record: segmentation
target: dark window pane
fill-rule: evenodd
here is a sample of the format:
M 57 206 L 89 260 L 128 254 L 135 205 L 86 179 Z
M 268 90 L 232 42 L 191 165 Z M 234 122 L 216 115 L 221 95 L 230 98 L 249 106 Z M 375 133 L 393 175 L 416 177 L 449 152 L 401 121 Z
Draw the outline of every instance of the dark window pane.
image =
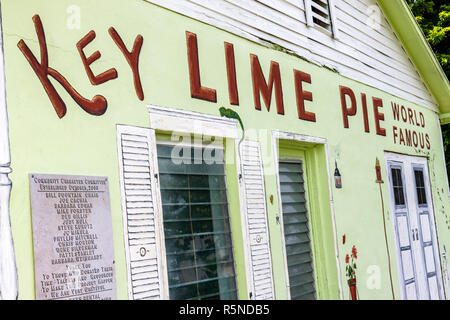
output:
M 405 205 L 405 198 L 404 194 L 402 177 L 402 173 L 401 169 L 395 168 L 391 168 L 391 173 L 393 184 L 393 189 L 395 205 L 399 206 L 401 205 Z
M 216 150 L 197 148 L 179 148 L 171 146 L 161 145 L 157 147 L 160 176 L 161 196 L 163 208 L 164 227 L 169 283 L 169 293 L 171 299 L 237 299 L 237 294 L 231 236 L 230 229 L 223 157 L 223 150 Z
M 418 202 L 419 205 L 425 205 L 427 204 L 426 193 L 425 188 L 423 171 L 421 170 L 414 170 L 415 176 L 416 189 Z

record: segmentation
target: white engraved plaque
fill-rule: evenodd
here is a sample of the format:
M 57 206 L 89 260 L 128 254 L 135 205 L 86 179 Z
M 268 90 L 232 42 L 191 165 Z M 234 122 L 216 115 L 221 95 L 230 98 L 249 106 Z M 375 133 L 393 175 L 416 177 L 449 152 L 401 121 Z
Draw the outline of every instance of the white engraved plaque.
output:
M 30 179 L 35 269 L 36 299 L 42 300 L 89 300 L 116 299 L 116 292 L 112 225 L 108 181 L 107 177 L 59 175 L 36 174 L 30 174 Z

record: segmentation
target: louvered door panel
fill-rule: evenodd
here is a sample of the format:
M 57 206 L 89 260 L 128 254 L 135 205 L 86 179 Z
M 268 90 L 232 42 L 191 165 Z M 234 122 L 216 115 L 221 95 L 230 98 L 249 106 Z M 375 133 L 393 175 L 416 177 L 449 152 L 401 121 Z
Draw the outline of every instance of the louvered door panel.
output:
M 241 195 L 243 195 L 246 232 L 248 244 L 248 259 L 251 282 L 251 286 L 252 298 L 257 300 L 274 299 L 274 295 L 271 256 L 267 218 L 265 196 L 264 181 L 259 142 L 244 140 L 241 146 L 242 162 L 242 180 L 240 183 Z
M 123 219 L 125 231 L 125 241 L 129 282 L 129 299 L 164 299 L 163 280 L 163 258 L 160 252 L 160 244 L 158 222 L 159 209 L 156 193 L 154 152 L 154 131 L 150 129 L 124 126 L 118 126 L 117 130 L 120 176 L 122 199 Z
M 303 166 L 301 161 L 279 161 L 279 174 L 283 221 L 286 256 L 288 271 L 290 295 L 291 299 L 296 300 L 315 299 L 315 288 L 311 245 L 310 241 L 309 226 L 303 172 Z

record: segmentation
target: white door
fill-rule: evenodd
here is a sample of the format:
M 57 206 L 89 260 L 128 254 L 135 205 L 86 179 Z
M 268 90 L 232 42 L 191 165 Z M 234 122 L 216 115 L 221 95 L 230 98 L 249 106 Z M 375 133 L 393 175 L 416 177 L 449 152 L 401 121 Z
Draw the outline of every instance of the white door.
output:
M 397 247 L 397 254 L 403 298 L 408 299 L 443 299 L 442 280 L 431 195 L 427 163 L 426 158 L 408 156 L 390 153 L 386 153 L 387 170 L 389 180 L 390 200 Z

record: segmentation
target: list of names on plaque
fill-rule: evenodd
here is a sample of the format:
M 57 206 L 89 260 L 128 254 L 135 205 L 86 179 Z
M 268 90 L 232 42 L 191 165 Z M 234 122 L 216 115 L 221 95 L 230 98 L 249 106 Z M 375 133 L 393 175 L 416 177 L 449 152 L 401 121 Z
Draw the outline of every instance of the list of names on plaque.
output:
M 35 268 L 36 299 L 54 299 L 83 300 L 116 299 L 116 293 L 113 243 L 108 182 L 107 177 L 31 174 L 30 178 Z

